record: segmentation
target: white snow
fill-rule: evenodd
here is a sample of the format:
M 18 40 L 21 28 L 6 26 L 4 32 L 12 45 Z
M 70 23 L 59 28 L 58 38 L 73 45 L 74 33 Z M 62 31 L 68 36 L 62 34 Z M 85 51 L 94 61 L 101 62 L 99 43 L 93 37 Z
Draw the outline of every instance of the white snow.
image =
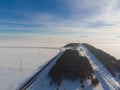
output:
M 27 89 L 28 90 L 57 90 L 58 87 L 59 89 L 60 90 L 83 90 L 81 87 L 80 81 L 79 80 L 77 81 L 66 80 L 62 80 L 62 82 L 60 86 L 58 86 L 54 84 L 50 85 L 50 81 L 51 79 L 47 76 L 50 69 L 55 63 L 56 61 L 60 56 L 58 56 L 57 59 L 48 66 L 40 73 L 38 77 Z M 85 87 L 84 90 L 107 90 L 103 88 L 101 83 L 96 87 L 94 89 L 94 87 L 90 85 L 90 81 L 86 81 L 84 82 L 85 84 L 84 83 Z M 80 53 L 83 55 L 81 52 Z
M 119 82 L 117 81 L 116 80 L 108 71 L 99 61 L 96 57 L 93 57 L 95 56 L 91 53 L 89 53 L 91 52 L 86 49 L 88 48 L 86 48 L 82 46 L 80 47 L 84 50 L 80 53 L 84 53 L 85 57 L 86 55 L 89 60 L 95 72 L 95 74 L 101 83 L 103 88 L 103 90 L 119 90 L 120 88 Z
M 57 43 L 56 45 L 53 43 L 43 43 L 35 44 L 38 42 L 24 42 L 22 45 L 22 41 L 20 42 L 15 41 L 15 42 L 2 41 L 1 43 L 0 41 L 0 90 L 16 90 L 17 87 L 21 84 L 27 79 L 30 77 L 36 72 L 46 63 L 54 57 L 59 51 L 59 49 L 48 49 L 32 48 L 14 48 L 14 47 L 18 46 L 20 47 L 24 47 L 24 46 L 28 47 L 28 44 L 31 47 L 37 47 L 37 46 L 41 47 L 46 46 L 46 47 L 50 47 L 53 45 L 55 47 L 59 47 L 63 45 Z M 2 48 L 2 46 L 12 46 L 13 48 Z M 22 62 L 22 69 L 21 71 L 20 63 L 20 59 Z M 50 44 L 51 46 L 49 46 Z
M 82 90 L 81 86 L 80 85 L 80 81 L 74 81 L 74 82 L 70 80 L 63 80 L 60 86 L 54 85 L 56 84 L 50 85 L 50 78 L 47 76 L 50 69 L 55 63 L 57 59 L 61 56 L 63 52 L 61 52 L 61 54 L 49 65 L 40 73 L 38 77 L 35 81 L 36 82 L 34 82 L 26 89 L 29 90 L 57 90 L 58 87 L 59 89 L 60 90 Z M 93 88 L 88 84 L 87 83 L 89 82 L 84 82 L 86 86 L 85 85 L 85 90 L 93 90 Z M 95 89 L 98 90 L 100 89 Z
M 4 46 L 10 46 L 15 47 L 13 46 L 24 47 L 61 47 L 65 45 L 65 43 L 51 43 L 45 42 L 47 43 L 42 42 L 42 43 L 30 41 L 29 42 L 23 41 L 12 41 L 14 42 L 8 41 L 4 41 L 6 42 L 0 42 L 0 90 L 16 90 L 16 88 L 36 72 L 44 65 L 56 55 L 59 51 L 60 50 L 54 49 L 48 49 L 30 48 L 1 48 Z M 80 51 L 81 54 L 87 56 L 88 60 L 89 59 L 92 66 L 98 79 L 99 79 L 100 83 L 98 86 L 94 88 L 90 86 L 88 82 L 84 82 L 86 83 L 86 87 L 85 90 L 118 90 L 118 88 L 120 88 L 118 81 L 114 79 L 111 75 L 99 61 L 85 48 L 84 47 L 80 47 L 83 48 L 83 51 Z M 50 86 L 49 84 L 50 78 L 47 77 L 47 75 L 48 71 L 53 64 L 46 68 L 44 72 L 41 73 L 39 79 L 36 80 L 28 90 L 57 90 L 55 89 L 59 86 L 54 85 Z M 64 80 L 59 88 L 61 90 L 67 89 L 65 90 L 81 90 L 79 81 L 71 82 L 73 81 Z M 22 71 L 20 68 L 20 60 L 22 60 Z M 42 86 L 41 84 L 43 83 L 44 85 Z

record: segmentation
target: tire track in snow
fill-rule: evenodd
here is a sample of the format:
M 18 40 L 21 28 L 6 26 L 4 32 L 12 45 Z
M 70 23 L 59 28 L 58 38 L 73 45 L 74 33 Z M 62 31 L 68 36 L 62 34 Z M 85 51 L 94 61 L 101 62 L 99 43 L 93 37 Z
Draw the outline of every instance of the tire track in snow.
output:
M 111 83 L 111 85 L 116 89 L 114 90 L 119 90 L 119 88 L 114 82 L 111 78 L 111 77 L 104 75 L 103 75 L 106 80 L 110 83 Z

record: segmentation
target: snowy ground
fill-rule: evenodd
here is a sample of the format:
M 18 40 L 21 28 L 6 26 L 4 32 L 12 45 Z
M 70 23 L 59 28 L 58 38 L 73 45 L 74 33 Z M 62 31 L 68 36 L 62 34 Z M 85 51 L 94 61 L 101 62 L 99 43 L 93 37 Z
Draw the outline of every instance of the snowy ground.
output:
M 30 48 L 1 48 L 1 47 L 6 46 L 10 46 L 15 47 L 13 46 L 22 47 L 61 47 L 65 45 L 65 43 L 54 43 L 42 42 L 42 43 L 30 41 L 29 42 L 23 41 L 14 42 L 8 41 L 4 41 L 6 42 L 0 42 L 0 86 L 0 90 L 14 90 L 23 82 L 42 67 L 42 65 L 44 65 L 59 52 L 59 50 L 53 49 L 48 49 Z M 80 52 L 85 55 L 90 59 L 90 63 L 91 63 L 95 71 L 95 73 L 98 78 L 101 82 L 98 87 L 94 88 L 90 86 L 88 85 L 90 84 L 86 83 L 86 89 L 84 90 L 118 90 L 115 88 L 120 86 L 119 85 L 117 81 L 113 78 L 100 62 L 96 60 L 96 59 L 88 50 L 84 49 L 85 51 Z M 78 81 L 75 82 L 64 80 L 61 87 L 60 86 L 60 90 L 64 90 L 66 87 L 66 90 L 80 90 L 80 85 Z M 49 84 L 49 78 L 45 78 L 48 76 L 43 75 L 42 81 L 43 80 L 44 82 L 40 82 L 38 83 L 38 87 L 43 90 L 56 90 L 54 89 L 58 86 L 53 85 L 52 88 Z M 22 62 L 22 69 L 21 71 L 20 64 L 20 59 Z M 27 89 L 30 90 L 34 90 L 31 88 Z M 41 83 L 45 84 L 43 85 L 41 85 Z M 47 73 L 46 70 L 45 72 Z M 38 89 L 33 89 L 36 90 Z
M 94 55 L 89 52 L 85 47 L 81 46 L 82 50 L 81 53 L 85 55 L 85 57 L 86 55 L 88 59 L 89 59 L 92 66 L 95 72 L 95 74 L 101 83 L 103 88 L 103 90 L 120 90 L 120 86 L 118 81 L 114 79 L 116 78 L 112 77 L 112 76 L 107 70 L 99 61 L 100 60 L 96 60 L 98 59 L 94 57 Z
M 43 47 L 44 46 L 48 47 L 50 44 L 50 47 L 55 45 L 57 47 L 63 46 L 57 43 L 56 44 L 48 43 L 40 43 L 34 42 L 36 43 L 28 42 L 23 42 L 25 43 L 14 41 L 16 42 L 12 42 L 4 41 L 5 42 L 0 42 L 0 90 L 16 90 L 17 87 L 33 74 L 39 69 L 52 58 L 60 51 L 57 49 L 47 49 L 31 48 L 14 48 L 15 47 L 17 46 L 22 47 L 26 47 L 30 46 L 35 47 L 39 46 Z M 2 48 L 4 46 L 12 46 L 13 48 Z M 22 61 L 22 69 L 20 66 L 20 61 Z
M 61 52 L 61 54 L 48 66 L 40 73 L 38 77 L 35 81 L 36 82 L 34 82 L 26 89 L 29 90 L 57 90 L 58 87 L 59 89 L 60 90 L 82 90 L 80 85 L 80 81 L 74 81 L 74 82 L 70 80 L 63 80 L 61 85 L 60 86 L 54 85 L 56 84 L 50 85 L 50 78 L 47 77 L 49 76 L 47 76 L 50 69 L 55 63 L 57 59 L 61 56 L 63 52 Z M 85 86 L 86 84 L 85 89 L 86 90 L 93 90 L 93 86 L 92 88 L 86 81 L 85 84 L 86 82 Z M 95 89 L 98 90 L 100 89 Z
M 60 86 L 54 85 L 56 84 L 50 85 L 50 78 L 47 76 L 50 69 L 55 63 L 56 61 L 59 57 L 58 55 L 57 59 L 48 66 L 40 73 L 38 77 L 27 89 L 28 90 L 57 90 L 58 87 L 59 89 L 60 90 L 82 90 L 80 83 L 80 81 L 74 81 L 74 82 L 70 80 L 62 80 L 62 82 Z M 84 90 L 107 90 L 105 89 L 104 89 L 101 83 L 101 81 L 98 86 L 94 88 L 95 87 L 91 86 L 89 82 L 91 81 L 85 81 L 87 82 L 83 82 L 85 83 L 85 86 Z M 81 52 L 79 53 L 83 55 L 85 53 Z

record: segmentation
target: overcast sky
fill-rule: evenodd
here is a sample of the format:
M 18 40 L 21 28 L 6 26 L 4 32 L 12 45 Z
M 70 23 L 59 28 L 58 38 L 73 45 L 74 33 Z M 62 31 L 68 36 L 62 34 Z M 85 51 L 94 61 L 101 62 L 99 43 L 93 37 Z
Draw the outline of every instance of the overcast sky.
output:
M 118 0 L 0 0 L 0 38 L 3 38 L 11 36 L 15 36 L 15 38 L 18 36 L 34 36 L 45 36 L 49 35 L 56 36 L 63 36 L 76 37 L 96 39 L 97 41 L 97 37 L 99 39 L 115 40 L 119 40 L 120 38 L 120 1 Z

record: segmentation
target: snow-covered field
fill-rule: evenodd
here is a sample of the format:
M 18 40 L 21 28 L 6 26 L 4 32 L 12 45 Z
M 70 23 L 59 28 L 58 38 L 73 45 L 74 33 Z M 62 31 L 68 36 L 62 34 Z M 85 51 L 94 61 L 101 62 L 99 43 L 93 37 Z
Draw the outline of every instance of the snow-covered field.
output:
M 55 61 L 54 61 L 49 65 L 40 73 L 38 77 L 27 89 L 28 90 L 83 90 L 81 87 L 80 82 L 78 81 L 74 81 L 74 82 L 70 80 L 62 80 L 62 84 L 60 86 L 54 85 L 56 84 L 50 85 L 50 78 L 47 76 L 50 69 L 55 63 L 56 61 L 60 56 L 60 54 Z M 84 84 L 85 82 L 85 86 L 84 90 L 110 90 L 108 89 L 103 88 L 102 83 L 101 81 L 98 86 L 94 87 L 89 83 L 91 81 L 85 81 Z M 80 54 L 84 55 L 86 54 L 82 52 L 84 51 L 80 51 Z
M 16 47 L 52 47 L 50 46 L 57 47 L 62 47 L 63 44 L 53 43 L 55 44 L 48 42 L 50 43 L 42 42 L 41 43 L 39 42 L 23 41 L 17 42 L 19 41 L 1 41 L 0 44 L 0 90 L 16 90 L 17 87 L 33 74 L 52 58 L 59 52 L 59 49 L 50 49 L 34 48 L 14 48 L 14 47 L 18 46 Z M 5 46 L 10 47 L 12 46 L 13 48 L 2 48 Z
M 61 54 L 59 54 L 57 58 L 49 65 L 40 73 L 38 77 L 27 89 L 28 90 L 82 90 L 79 79 L 78 81 L 74 81 L 74 82 L 70 80 L 62 80 L 62 82 L 60 86 L 54 84 L 50 85 L 50 78 L 47 76 L 50 69 L 55 63 L 58 58 L 62 55 L 63 52 L 61 52 Z M 84 90 L 101 90 L 99 88 L 95 88 L 95 89 L 87 82 L 83 82 L 85 83 L 85 87 Z
M 31 76 L 37 71 L 58 53 L 60 51 L 57 49 L 51 49 L 33 48 L 36 47 L 61 47 L 68 43 L 69 42 L 61 42 L 63 41 L 58 42 L 54 42 L 50 40 L 48 43 L 48 40 L 40 42 L 38 41 L 22 41 L 24 40 L 18 41 L 11 41 L 7 40 L 5 41 L 0 41 L 0 90 L 15 90 L 21 83 L 25 82 L 25 80 Z M 70 87 L 65 90 L 80 90 L 80 86 L 78 82 L 74 82 L 64 80 L 62 84 L 63 87 L 59 88 L 62 90 L 64 90 L 64 88 L 68 87 Z M 119 59 L 119 53 L 115 53 L 119 51 L 119 46 L 115 48 L 118 48 L 118 49 L 111 48 L 109 48 L 113 46 L 111 44 L 110 47 L 107 47 L 107 46 L 100 44 L 102 45 L 95 44 L 94 46 L 103 50 L 104 50 L 109 53 L 109 52 L 114 56 L 115 54 L 117 58 L 117 55 Z M 97 88 L 94 88 L 94 90 L 108 90 L 103 88 L 106 87 L 107 87 L 105 83 L 108 81 L 102 81 Z M 34 47 L 32 48 L 2 48 L 4 47 Z M 86 90 L 90 90 L 89 84 L 87 87 L 86 85 Z M 103 78 L 104 79 L 102 75 L 101 78 L 98 74 L 99 78 L 101 79 Z M 49 88 L 49 82 L 47 81 L 48 83 L 47 84 Z M 51 90 L 53 90 L 54 87 L 52 87 Z M 113 89 L 107 89 L 110 90 L 115 90 Z M 22 69 L 21 67 L 20 63 L 21 65 L 22 63 Z M 94 64 L 92 65 L 95 67 L 96 67 Z M 96 73 L 100 73 L 97 71 L 96 71 Z M 105 68 L 101 68 L 99 69 L 103 69 Z M 91 89 L 92 90 L 93 90 L 92 86 Z M 90 55 L 89 52 L 88 54 Z M 98 64 L 97 62 L 96 64 Z M 74 84 L 74 88 L 73 86 Z M 56 85 L 55 87 L 57 87 Z M 46 90 L 48 90 L 47 88 Z M 101 71 L 102 73 L 102 70 Z M 41 84 L 40 85 L 41 87 Z M 104 84 L 104 87 L 103 85 Z

